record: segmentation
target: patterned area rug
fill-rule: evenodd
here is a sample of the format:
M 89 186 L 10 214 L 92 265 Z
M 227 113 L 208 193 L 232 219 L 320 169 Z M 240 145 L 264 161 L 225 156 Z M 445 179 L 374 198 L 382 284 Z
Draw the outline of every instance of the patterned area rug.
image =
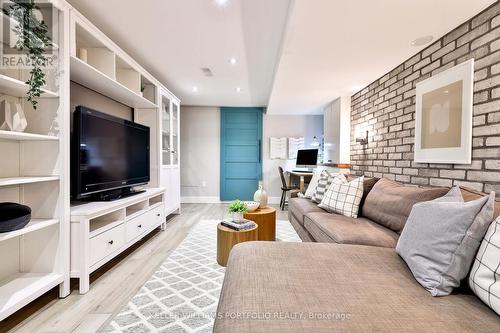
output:
M 104 330 L 104 332 L 128 332 L 132 333 L 153 332 L 196 332 L 201 333 L 212 332 L 213 323 L 224 275 L 225 268 L 216 263 L 216 227 L 219 220 L 203 220 L 194 226 L 186 238 L 172 254 L 167 258 L 153 275 Z M 300 239 L 289 222 L 284 220 L 277 220 L 277 235 L 278 241 L 285 241 L 300 242 Z

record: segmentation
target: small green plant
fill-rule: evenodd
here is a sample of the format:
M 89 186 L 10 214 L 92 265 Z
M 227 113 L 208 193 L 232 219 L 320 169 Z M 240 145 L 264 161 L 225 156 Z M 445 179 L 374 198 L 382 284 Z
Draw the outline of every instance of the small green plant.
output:
M 26 50 L 32 67 L 29 80 L 26 82 L 29 87 L 27 94 L 27 98 L 35 110 L 38 103 L 37 98 L 41 96 L 42 88 L 46 83 L 45 78 L 45 74 L 42 69 L 47 64 L 47 59 L 44 53 L 45 49 L 50 45 L 50 39 L 48 36 L 48 28 L 46 24 L 43 20 L 39 21 L 34 12 L 39 9 L 34 0 L 12 0 L 12 5 L 10 6 L 9 15 L 13 17 L 18 23 L 13 30 L 17 34 L 18 38 L 16 44 L 16 48 L 21 51 Z
M 145 90 L 146 86 L 146 85 L 142 83 L 141 84 L 140 90 L 142 94 Z
M 228 208 L 228 211 L 231 213 L 245 213 L 249 210 L 248 209 L 246 205 L 243 201 L 239 200 L 236 200 L 231 202 Z

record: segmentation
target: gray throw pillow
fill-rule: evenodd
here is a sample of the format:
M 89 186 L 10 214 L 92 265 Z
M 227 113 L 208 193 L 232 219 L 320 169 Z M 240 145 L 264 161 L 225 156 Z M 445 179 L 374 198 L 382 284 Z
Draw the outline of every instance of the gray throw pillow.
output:
M 462 279 L 466 277 L 482 240 L 493 218 L 495 193 L 493 192 L 489 195 L 470 202 L 464 202 L 458 186 L 452 188 L 445 196 L 434 200 L 415 204 L 410 214 L 396 246 L 396 251 L 407 264 L 418 282 L 434 296 L 440 296 L 449 295 L 455 287 L 459 286 Z

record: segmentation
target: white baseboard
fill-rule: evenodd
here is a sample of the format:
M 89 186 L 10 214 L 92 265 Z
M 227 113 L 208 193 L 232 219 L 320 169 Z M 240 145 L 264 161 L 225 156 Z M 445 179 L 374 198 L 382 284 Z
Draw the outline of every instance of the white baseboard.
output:
M 185 197 L 181 197 L 181 203 L 221 203 L 220 198 L 218 197 L 203 196 L 197 197 L 191 196 L 187 196 Z M 269 197 L 268 199 L 268 203 L 271 204 L 280 204 L 281 197 Z
M 271 204 L 278 204 L 279 206 L 281 198 L 281 197 L 268 197 L 268 203 Z
M 202 196 L 198 197 L 191 196 L 187 197 L 181 197 L 181 203 L 219 203 L 221 202 L 219 197 Z

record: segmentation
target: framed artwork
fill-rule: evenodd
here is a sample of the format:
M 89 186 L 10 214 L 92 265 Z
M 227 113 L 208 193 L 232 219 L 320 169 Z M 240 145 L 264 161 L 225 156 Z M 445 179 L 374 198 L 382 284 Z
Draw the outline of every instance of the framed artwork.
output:
M 472 151 L 473 88 L 474 68 L 474 60 L 472 59 L 417 83 L 416 88 L 415 146 L 414 155 L 415 162 L 424 163 L 439 163 L 470 164 Z

